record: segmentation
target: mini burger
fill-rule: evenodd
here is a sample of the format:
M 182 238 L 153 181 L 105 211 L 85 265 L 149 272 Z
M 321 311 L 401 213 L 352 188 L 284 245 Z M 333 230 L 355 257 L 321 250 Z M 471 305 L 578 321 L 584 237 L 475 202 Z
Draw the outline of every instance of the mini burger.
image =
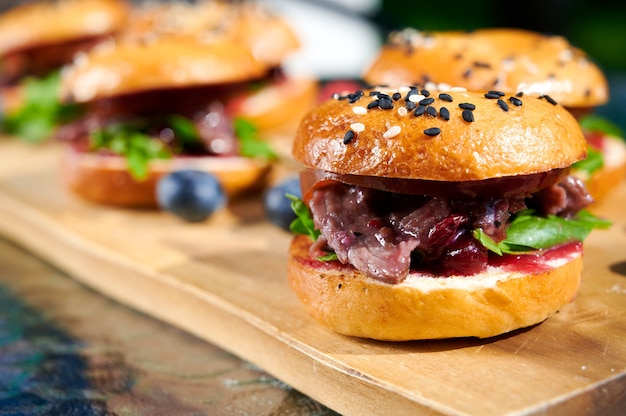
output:
M 58 101 L 59 71 L 61 67 L 70 62 L 77 53 L 87 51 L 119 30 L 126 21 L 129 6 L 122 0 L 58 0 L 50 1 L 32 2 L 15 7 L 0 15 L 0 86 L 1 106 L 4 113 L 3 128 L 6 132 L 31 141 L 41 141 L 49 136 L 58 122 L 68 119 L 73 113 L 70 108 L 61 106 Z
M 251 122 L 262 131 L 288 132 L 291 138 L 300 118 L 313 107 L 317 98 L 317 82 L 313 78 L 300 75 L 296 76 L 287 73 L 284 68 L 284 63 L 300 46 L 300 42 L 289 23 L 262 4 L 253 1 L 239 2 L 212 0 L 203 0 L 193 3 L 175 1 L 146 3 L 134 8 L 129 23 L 121 35 L 126 40 L 150 41 L 154 37 L 168 36 L 201 38 L 205 43 L 214 42 L 231 42 L 244 46 L 257 60 L 269 67 L 268 76 L 252 85 L 250 90 L 243 93 L 231 100 L 230 108 Z M 289 153 L 289 145 L 285 154 Z
M 164 174 L 177 169 L 199 169 L 215 174 L 231 198 L 262 186 L 275 155 L 266 143 L 258 138 L 256 127 L 229 109 L 230 101 L 251 88 L 251 84 L 268 77 L 268 66 L 256 60 L 246 48 L 233 42 L 203 42 L 195 37 L 170 37 L 164 36 L 148 41 L 118 41 L 100 45 L 88 53 L 79 56 L 62 74 L 61 95 L 63 101 L 79 106 L 82 116 L 58 129 L 57 138 L 67 144 L 62 165 L 63 177 L 69 189 L 88 200 L 99 203 L 130 207 L 155 207 L 155 184 Z
M 413 87 L 394 89 L 381 88 L 337 95 L 308 114 L 301 122 L 293 146 L 293 156 L 307 168 L 301 175 L 302 201 L 294 198 L 293 207 L 298 216 L 290 228 L 296 233 L 289 250 L 288 281 L 315 320 L 341 334 L 383 340 L 397 341 L 457 337 L 490 337 L 540 323 L 576 297 L 581 277 L 583 240 L 592 229 L 609 225 L 583 209 L 593 201 L 580 180 L 569 174 L 570 165 L 586 157 L 586 141 L 575 118 L 561 106 L 539 98 L 498 93 L 498 100 L 456 87 L 444 92 Z
M 496 90 L 512 94 L 521 93 L 561 104 L 579 119 L 588 140 L 588 159 L 573 166 L 573 173 L 583 179 L 595 199 L 600 199 L 626 176 L 626 143 L 612 128 L 606 128 L 607 122 L 597 123 L 598 115 L 590 119 L 590 113 L 597 107 L 606 103 L 609 98 L 608 84 L 602 71 L 579 49 L 572 46 L 563 36 L 547 35 L 519 29 L 486 29 L 469 32 L 423 32 L 411 29 L 390 33 L 389 39 L 364 75 L 365 80 L 374 85 L 410 85 L 415 83 L 424 85 L 437 84 L 440 89 L 450 85 L 462 86 L 470 90 L 486 92 Z

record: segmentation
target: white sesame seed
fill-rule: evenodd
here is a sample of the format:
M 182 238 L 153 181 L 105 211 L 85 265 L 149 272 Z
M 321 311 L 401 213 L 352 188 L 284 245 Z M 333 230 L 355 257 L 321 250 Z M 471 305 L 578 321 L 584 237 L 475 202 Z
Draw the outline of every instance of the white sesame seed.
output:
M 427 98 L 423 95 L 419 94 L 413 94 L 409 97 L 409 101 L 416 103 L 420 101 L 425 98 Z
M 338 100 L 339 99 L 341 95 L 339 93 L 335 93 L 332 95 L 332 99 Z
M 401 116 L 406 116 L 408 112 L 407 108 L 405 107 L 399 107 L 398 110 L 398 114 Z
M 355 114 L 359 115 L 363 115 L 367 114 L 367 110 L 365 107 L 361 106 L 354 106 L 353 109 L 352 109 Z
M 451 92 L 466 92 L 467 90 L 467 89 L 463 87 L 455 86 L 450 89 Z
M 410 87 L 406 86 L 402 86 L 398 88 L 398 92 L 404 95 L 404 94 L 408 93 L 411 89 Z
M 401 127 L 399 126 L 391 126 L 383 135 L 383 136 L 385 139 L 389 139 L 394 137 L 401 133 Z
M 354 123 L 350 125 L 351 130 L 355 132 L 355 133 L 359 133 L 365 130 L 365 125 L 362 123 Z
M 434 83 L 429 81 L 425 85 L 425 89 L 430 90 L 437 90 L 437 84 Z
M 442 92 L 449 92 L 451 88 L 451 87 L 449 84 L 445 83 L 439 83 L 437 87 L 438 90 Z

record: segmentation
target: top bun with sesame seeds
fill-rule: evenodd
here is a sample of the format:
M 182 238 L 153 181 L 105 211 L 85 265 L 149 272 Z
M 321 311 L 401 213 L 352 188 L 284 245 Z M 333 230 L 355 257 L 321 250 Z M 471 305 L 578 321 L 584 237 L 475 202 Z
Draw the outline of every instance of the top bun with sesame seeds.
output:
M 468 32 L 453 31 L 447 32 L 423 32 L 412 29 L 391 33 L 387 43 L 364 75 L 365 81 L 374 85 L 409 85 L 430 82 L 460 86 L 477 91 L 498 90 L 513 93 L 522 92 L 528 95 L 548 95 L 564 106 L 570 108 L 588 108 L 607 103 L 609 93 L 607 81 L 601 70 L 579 49 L 571 45 L 561 36 L 549 35 L 518 29 L 485 29 Z
M 290 227 L 295 234 L 288 253 L 287 282 L 316 321 L 340 334 L 391 341 L 460 337 L 491 337 L 539 323 L 573 300 L 580 284 L 583 237 L 567 231 L 581 226 L 579 214 L 592 201 L 581 182 L 567 173 L 571 164 L 585 157 L 586 143 L 578 123 L 567 110 L 547 98 L 512 96 L 499 92 L 477 93 L 453 88 L 445 92 L 407 87 L 396 90 L 386 88 L 338 94 L 304 117 L 294 139 L 293 156 L 307 167 L 300 175 L 303 199 L 292 204 L 299 217 Z
M 407 88 L 388 91 L 384 89 L 360 91 L 353 94 L 338 95 L 307 115 L 302 121 L 296 134 L 293 147 L 293 156 L 309 168 L 343 174 L 405 179 L 421 179 L 439 181 L 469 181 L 518 175 L 525 175 L 566 168 L 586 156 L 586 142 L 576 119 L 561 106 L 535 97 L 518 97 L 497 93 L 487 94 L 460 90 L 441 92 Z

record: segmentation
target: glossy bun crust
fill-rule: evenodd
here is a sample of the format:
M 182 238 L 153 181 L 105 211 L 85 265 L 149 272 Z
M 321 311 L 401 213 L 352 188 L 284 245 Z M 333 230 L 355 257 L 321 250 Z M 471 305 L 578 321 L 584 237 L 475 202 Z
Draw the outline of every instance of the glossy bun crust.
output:
M 105 35 L 118 30 L 126 21 L 128 10 L 126 2 L 119 0 L 59 0 L 57 1 L 42 1 L 22 5 L 8 11 L 0 16 L 0 55 L 36 47 L 56 44 L 86 38 Z
M 87 201 L 107 205 L 134 208 L 153 208 L 157 207 L 156 196 L 156 188 L 159 178 L 173 171 L 184 169 L 195 169 L 205 171 L 215 175 L 226 193 L 232 199 L 263 188 L 270 172 L 270 166 L 267 162 L 240 157 L 183 157 L 151 162 L 147 178 L 142 181 L 135 180 L 129 172 L 124 159 L 116 156 L 78 152 L 67 146 L 62 155 L 60 163 L 61 178 L 66 188 Z
M 310 238 L 296 235 L 290 247 L 288 263 L 288 282 L 316 321 L 341 334 L 380 340 L 397 341 L 462 337 L 491 337 L 541 322 L 574 299 L 579 288 L 582 259 L 580 251 L 565 257 L 552 269 L 531 273 L 509 272 L 494 268 L 478 275 L 440 278 L 413 273 L 402 283 L 394 285 L 386 284 L 370 278 L 351 267 L 317 261 L 309 256 Z
M 538 95 L 547 94 L 566 107 L 594 107 L 607 102 L 609 93 L 607 81 L 600 69 L 586 57 L 583 52 L 569 44 L 565 38 L 516 29 L 486 29 L 469 32 L 421 32 L 411 28 L 403 31 L 392 33 L 372 65 L 363 76 L 366 82 L 376 85 L 398 85 L 423 84 L 428 81 L 466 87 L 470 90 L 485 91 L 494 89 L 512 93 L 521 92 Z
M 194 38 L 168 38 L 164 37 L 148 43 L 134 42 L 111 42 L 100 45 L 88 53 L 78 57 L 72 66 L 67 68 L 62 77 L 61 92 L 62 99 L 66 101 L 83 102 L 151 90 L 191 87 L 234 83 L 262 78 L 267 73 L 267 67 L 255 59 L 248 50 L 241 46 L 228 42 L 212 43 L 206 44 Z
M 245 47 L 260 61 L 270 66 L 278 66 L 291 53 L 297 49 L 300 45 L 295 33 L 285 20 L 274 14 L 261 5 L 248 2 L 242 3 L 210 0 L 193 3 L 176 2 L 162 3 L 148 3 L 135 8 L 129 24 L 122 34 L 125 39 L 148 39 L 152 37 L 172 36 L 201 38 L 208 42 L 218 42 L 225 41 L 237 43 Z
M 537 173 L 567 167 L 586 156 L 586 141 L 575 118 L 561 106 L 552 104 L 545 99 L 521 96 L 521 105 L 513 105 L 508 94 L 500 99 L 509 110 L 504 112 L 497 99 L 486 98 L 483 93 L 467 92 L 446 92 L 448 101 L 438 97 L 441 92 L 429 91 L 433 102 L 426 106 L 436 109 L 436 117 L 426 114 L 415 116 L 413 111 L 405 112 L 407 91 L 403 88 L 392 109 L 368 108 L 377 97 L 366 91 L 362 97 L 355 100 L 353 95 L 346 95 L 327 101 L 311 112 L 302 120 L 296 133 L 293 148 L 293 156 L 307 167 L 342 174 L 444 181 L 465 181 Z M 449 110 L 449 121 L 441 117 L 442 106 Z M 474 104 L 475 110 L 463 110 L 458 104 Z M 474 122 L 466 121 L 462 116 L 471 112 Z M 438 134 L 428 135 L 425 131 L 434 128 L 439 129 Z M 354 134 L 353 139 L 346 143 L 346 135 Z M 391 98 L 395 90 L 385 91 Z

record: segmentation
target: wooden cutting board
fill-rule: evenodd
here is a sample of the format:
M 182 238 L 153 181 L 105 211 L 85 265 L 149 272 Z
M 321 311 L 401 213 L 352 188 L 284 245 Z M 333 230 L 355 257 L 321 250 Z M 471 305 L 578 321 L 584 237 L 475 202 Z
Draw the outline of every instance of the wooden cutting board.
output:
M 66 193 L 56 177 L 57 149 L 54 145 L 36 147 L 7 140 L 0 141 L 0 233 L 19 243 L 92 288 L 123 303 L 194 334 L 256 364 L 297 389 L 345 415 L 384 415 L 607 414 L 623 414 L 626 404 L 626 182 L 596 211 L 615 221 L 610 231 L 594 231 L 585 244 L 585 264 L 582 288 L 576 300 L 541 325 L 489 340 L 465 339 L 418 342 L 388 343 L 349 338 L 335 334 L 312 322 L 286 283 L 285 262 L 290 235 L 265 222 L 259 202 L 249 201 L 236 204 L 202 224 L 186 224 L 165 213 L 115 209 L 90 205 Z

